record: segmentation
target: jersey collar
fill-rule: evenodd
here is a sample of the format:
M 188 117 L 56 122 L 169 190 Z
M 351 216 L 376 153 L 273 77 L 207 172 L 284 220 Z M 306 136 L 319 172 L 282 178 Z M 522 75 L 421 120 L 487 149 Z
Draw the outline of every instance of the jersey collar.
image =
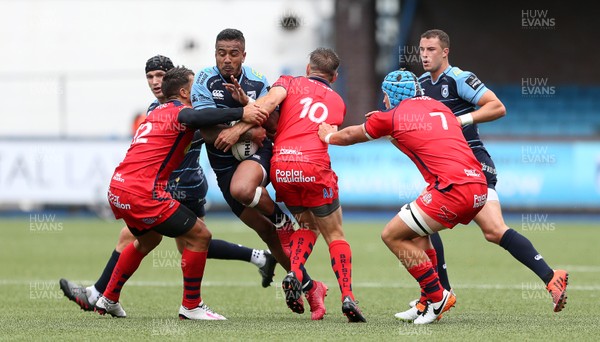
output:
M 220 72 L 217 66 L 215 66 L 213 67 L 216 72 L 223 81 L 225 83 L 230 83 L 230 81 L 225 79 L 221 73 Z M 241 85 L 242 80 L 245 76 L 245 73 L 243 65 L 241 68 L 241 73 L 239 79 L 237 80 Z
M 450 64 L 439 76 L 437 80 L 436 79 L 435 83 L 432 76 L 431 79 L 432 84 L 434 85 L 444 76 L 452 69 L 452 66 Z M 431 74 L 429 75 L 431 76 Z
M 316 76 L 309 76 L 308 78 L 325 84 L 327 87 L 331 88 L 330 83 L 326 80 L 320 77 Z

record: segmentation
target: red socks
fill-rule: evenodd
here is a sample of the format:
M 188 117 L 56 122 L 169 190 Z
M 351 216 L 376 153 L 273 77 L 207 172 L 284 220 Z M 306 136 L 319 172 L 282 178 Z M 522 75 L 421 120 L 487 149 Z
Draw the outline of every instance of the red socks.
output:
M 302 283 L 303 277 L 303 273 L 301 269 L 301 265 L 304 265 L 312 252 L 317 236 L 314 232 L 308 229 L 298 229 L 291 235 L 290 240 L 291 247 L 290 262 L 291 267 L 290 271 L 294 272 L 298 280 Z
M 130 243 L 122 252 L 114 269 L 109 282 L 103 294 L 104 297 L 112 301 L 116 302 L 119 300 L 121 288 L 130 277 L 138 268 L 145 255 L 141 253 L 135 248 L 133 243 Z
M 437 273 L 432 265 L 431 261 L 428 261 L 412 267 L 407 270 L 418 282 L 421 288 L 421 291 L 424 292 L 428 299 L 434 302 L 439 302 L 443 297 L 443 288 L 440 283 Z
M 426 250 L 425 251 L 431 262 L 434 269 L 437 273 L 438 260 L 437 262 L 437 254 L 434 248 Z M 421 295 L 419 301 L 420 302 L 425 303 L 427 299 L 427 295 L 421 289 Z
M 336 277 L 340 288 L 342 299 L 347 296 L 350 296 L 354 301 L 354 297 L 352 291 L 352 253 L 349 244 L 344 240 L 335 240 L 330 243 L 329 250 L 332 268 Z
M 183 276 L 184 287 L 182 305 L 189 309 L 194 309 L 201 303 L 201 284 L 207 257 L 207 251 L 200 252 L 196 252 L 186 249 L 184 249 L 182 254 L 181 265 Z

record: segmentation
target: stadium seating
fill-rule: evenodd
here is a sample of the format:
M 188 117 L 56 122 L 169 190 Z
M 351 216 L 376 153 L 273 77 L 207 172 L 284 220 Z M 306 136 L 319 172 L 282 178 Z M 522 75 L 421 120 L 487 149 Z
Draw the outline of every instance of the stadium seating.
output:
M 504 103 L 508 112 L 505 118 L 479 126 L 480 133 L 487 137 L 520 137 L 583 138 L 598 138 L 600 134 L 600 87 L 566 86 L 554 86 L 555 94 L 545 96 L 524 94 L 520 86 L 510 85 L 488 85 Z

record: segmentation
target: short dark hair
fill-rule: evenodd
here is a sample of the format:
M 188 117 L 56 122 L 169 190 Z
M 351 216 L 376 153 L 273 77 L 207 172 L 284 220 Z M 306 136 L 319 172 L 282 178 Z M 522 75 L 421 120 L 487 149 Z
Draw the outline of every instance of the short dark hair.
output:
M 245 39 L 243 33 L 236 29 L 228 28 L 223 30 L 217 35 L 216 40 L 216 44 L 220 41 L 234 41 L 236 40 L 240 42 L 242 46 L 242 49 L 245 50 Z
M 439 39 L 441 44 L 440 44 L 442 48 L 449 48 L 450 46 L 450 39 L 448 34 L 443 31 L 439 29 L 434 29 L 424 32 L 421 36 L 421 38 L 431 39 L 432 38 L 437 38 Z
M 340 64 L 340 60 L 338 56 L 335 51 L 329 48 L 325 48 L 321 47 L 316 49 L 310 53 L 309 63 L 311 71 L 315 71 L 333 77 L 335 74 Z
M 189 77 L 190 75 L 194 76 L 194 72 L 184 66 L 178 66 L 173 68 L 166 72 L 162 80 L 162 84 L 161 86 L 164 97 L 168 99 L 173 97 L 177 97 L 180 89 L 184 87 L 190 82 Z

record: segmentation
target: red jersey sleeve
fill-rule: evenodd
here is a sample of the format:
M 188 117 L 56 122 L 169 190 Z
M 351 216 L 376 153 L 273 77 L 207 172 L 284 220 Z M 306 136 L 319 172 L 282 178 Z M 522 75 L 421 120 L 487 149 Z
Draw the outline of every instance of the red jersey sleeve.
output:
M 294 78 L 294 77 L 287 75 L 283 75 L 279 77 L 279 79 L 271 86 L 273 87 L 280 86 L 287 90 L 289 87 L 291 82 Z
M 382 137 L 391 135 L 393 130 L 393 111 L 388 111 L 382 112 L 380 111 L 375 113 L 368 117 L 364 125 L 366 133 L 370 139 L 376 139 Z

